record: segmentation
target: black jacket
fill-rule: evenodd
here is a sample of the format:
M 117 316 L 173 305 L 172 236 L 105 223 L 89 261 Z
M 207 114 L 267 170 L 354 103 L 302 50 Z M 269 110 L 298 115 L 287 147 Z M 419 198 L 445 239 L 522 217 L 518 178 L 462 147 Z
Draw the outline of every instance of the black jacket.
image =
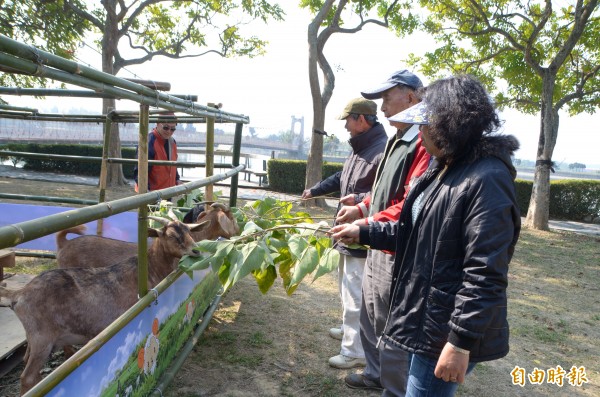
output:
M 515 171 L 509 156 L 518 148 L 518 143 L 513 136 L 492 136 L 483 138 L 467 157 L 448 167 L 445 171 L 434 161 L 409 193 L 398 223 L 373 223 L 369 230 L 361 229 L 361 243 L 367 243 L 376 249 L 392 249 L 396 251 L 391 303 L 383 338 L 410 352 L 438 357 L 447 341 L 470 351 L 470 361 L 477 362 L 500 358 L 508 353 L 509 332 L 507 318 L 507 271 L 520 231 L 520 214 L 517 206 L 514 183 Z M 414 200 L 431 184 L 430 189 L 423 200 L 423 206 L 413 226 L 412 211 Z
M 384 150 L 387 142 L 387 135 L 382 124 L 377 122 L 367 131 L 350 139 L 349 142 L 352 148 L 352 152 L 345 162 L 342 171 L 336 173 L 318 183 L 310 189 L 312 196 L 314 197 L 336 192 L 340 192 L 342 197 L 353 193 L 357 195 L 357 202 L 361 201 L 371 189 L 375 179 L 375 175 L 379 164 L 382 159 Z M 347 255 L 358 257 L 366 257 L 366 250 L 350 250 L 341 244 L 336 245 L 339 251 Z

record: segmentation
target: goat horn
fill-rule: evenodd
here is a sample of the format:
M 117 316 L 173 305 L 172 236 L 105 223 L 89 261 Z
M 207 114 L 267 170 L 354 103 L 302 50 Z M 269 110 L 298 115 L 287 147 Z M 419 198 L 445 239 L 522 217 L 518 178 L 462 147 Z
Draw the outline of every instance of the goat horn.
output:
M 200 202 L 196 202 L 192 204 L 197 206 L 199 205 L 210 204 L 214 203 L 214 201 L 213 201 L 204 201 Z
M 215 202 L 210 206 L 213 208 L 218 208 L 224 211 L 228 211 L 230 209 L 227 206 L 222 203 L 216 202 Z
M 168 214 L 169 218 L 174 221 L 179 221 L 179 219 L 172 209 L 169 209 Z
M 161 217 L 149 216 L 147 216 L 147 220 L 148 219 L 154 220 L 158 222 L 164 226 L 166 226 L 169 224 L 169 220 Z

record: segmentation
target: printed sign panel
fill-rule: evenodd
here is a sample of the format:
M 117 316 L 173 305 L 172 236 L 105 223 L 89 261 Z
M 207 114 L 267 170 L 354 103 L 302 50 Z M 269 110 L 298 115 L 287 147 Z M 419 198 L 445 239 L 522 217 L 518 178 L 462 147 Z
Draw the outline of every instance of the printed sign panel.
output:
M 210 321 L 210 318 L 201 318 L 220 290 L 221 285 L 216 274 L 208 269 L 193 272 L 193 279 L 186 274 L 182 275 L 149 306 L 71 373 L 45 396 L 55 397 L 70 396 L 88 397 L 143 396 L 149 395 L 186 341 L 191 337 L 198 321 Z

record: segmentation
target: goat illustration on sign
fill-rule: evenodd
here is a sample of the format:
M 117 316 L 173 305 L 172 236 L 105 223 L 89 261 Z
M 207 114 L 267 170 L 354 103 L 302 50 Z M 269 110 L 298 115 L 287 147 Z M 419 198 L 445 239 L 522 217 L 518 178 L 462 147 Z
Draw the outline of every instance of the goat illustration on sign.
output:
M 152 329 L 152 333 L 148 337 L 146 341 L 145 346 L 139 350 L 138 355 L 138 365 L 139 369 L 147 375 L 149 374 L 153 374 L 156 368 L 158 355 L 160 344 L 158 337 L 159 322 L 156 317 L 153 322 Z

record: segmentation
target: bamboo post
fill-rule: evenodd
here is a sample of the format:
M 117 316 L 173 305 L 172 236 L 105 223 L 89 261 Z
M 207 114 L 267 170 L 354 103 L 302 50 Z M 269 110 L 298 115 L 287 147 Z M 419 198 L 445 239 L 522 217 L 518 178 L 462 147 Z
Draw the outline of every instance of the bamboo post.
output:
M 148 285 L 147 281 L 148 275 L 147 247 L 148 225 L 147 219 L 148 211 L 147 205 L 141 205 L 138 210 L 138 297 L 144 297 L 148 291 Z M 138 193 L 141 194 L 148 192 L 148 136 L 149 120 L 148 122 L 149 109 L 149 105 L 140 104 L 139 127 L 138 164 Z
M 105 120 L 104 125 L 103 148 L 101 166 L 99 181 L 99 197 L 98 202 L 104 202 L 106 198 L 107 172 L 107 162 L 111 135 L 112 121 L 112 112 L 108 112 Z M 102 236 L 103 234 L 103 219 L 99 219 L 97 222 L 97 229 L 96 231 L 97 235 Z
M 236 123 L 236 127 L 235 131 L 233 148 L 232 159 L 232 164 L 234 167 L 238 166 L 240 162 L 241 146 L 241 140 L 242 136 L 243 124 L 241 123 Z M 235 207 L 237 198 L 238 190 L 238 182 L 239 180 L 238 173 L 231 178 L 230 197 L 230 207 Z
M 205 174 L 207 178 L 213 175 L 214 171 L 214 134 L 215 118 L 208 116 L 206 120 L 206 141 L 205 160 L 206 166 L 205 170 Z M 213 185 L 206 185 L 205 192 L 205 201 L 213 201 Z M 210 107 L 216 107 L 216 105 L 212 103 L 208 103 L 207 106 Z

